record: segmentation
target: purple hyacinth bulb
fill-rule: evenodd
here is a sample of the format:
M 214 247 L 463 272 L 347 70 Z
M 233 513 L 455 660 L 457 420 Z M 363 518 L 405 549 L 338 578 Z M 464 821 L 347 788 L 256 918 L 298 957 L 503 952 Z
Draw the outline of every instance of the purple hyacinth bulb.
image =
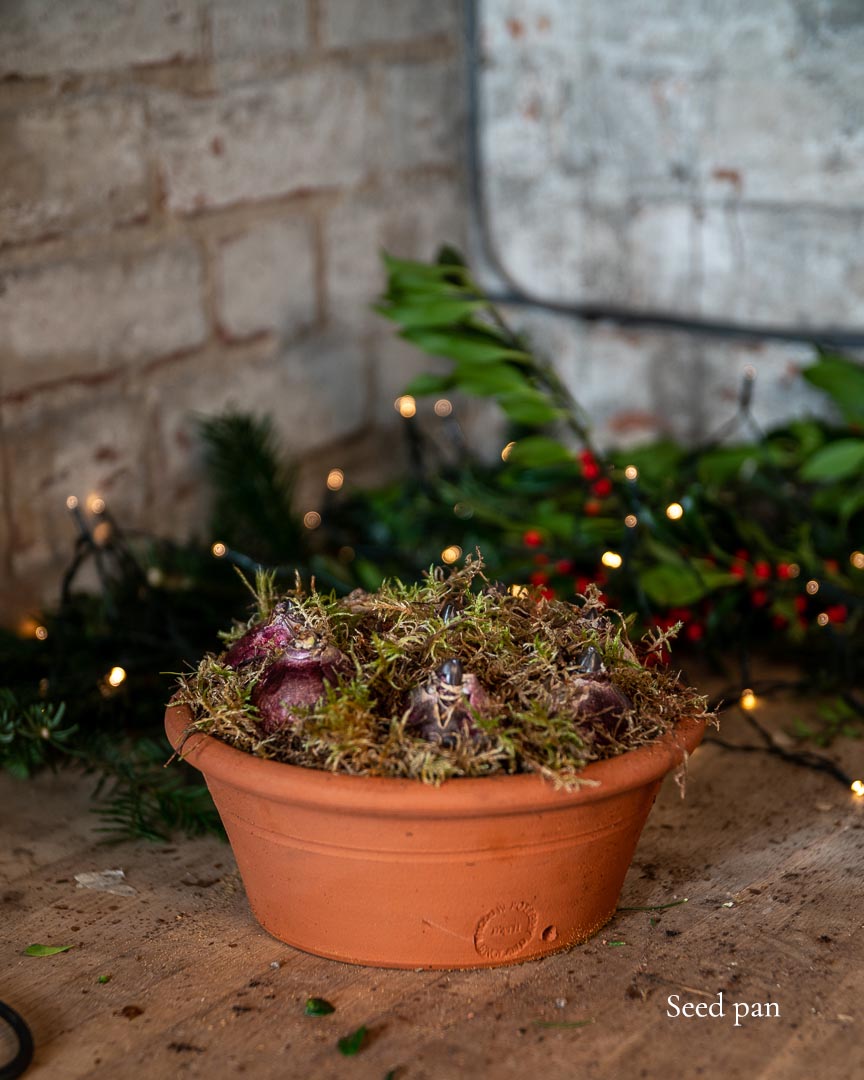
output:
M 577 690 L 578 696 L 567 701 L 575 722 L 600 722 L 610 733 L 614 733 L 624 716 L 634 708 L 628 697 L 613 684 L 597 649 L 590 645 L 568 671 L 570 691 Z
M 411 690 L 406 728 L 431 742 L 438 743 L 445 747 L 454 746 L 459 734 L 476 738 L 480 733 L 475 722 L 475 713 L 482 715 L 490 710 L 490 701 L 484 688 L 474 674 L 464 672 L 460 659 L 454 658 L 444 662 L 435 674 L 425 683 Z
M 234 668 L 239 668 L 249 663 L 269 657 L 275 657 L 290 649 L 298 638 L 302 638 L 308 631 L 301 619 L 296 616 L 294 607 L 288 600 L 277 604 L 267 620 L 253 626 L 229 648 L 224 658 L 225 665 Z
M 279 658 L 266 668 L 251 694 L 251 703 L 258 709 L 262 730 L 267 736 L 297 721 L 297 709 L 314 705 L 325 693 L 325 683 L 336 682 L 340 674 L 345 673 L 350 666 L 345 656 L 333 646 L 319 643 L 307 637 L 308 649 L 296 643 L 288 647 Z

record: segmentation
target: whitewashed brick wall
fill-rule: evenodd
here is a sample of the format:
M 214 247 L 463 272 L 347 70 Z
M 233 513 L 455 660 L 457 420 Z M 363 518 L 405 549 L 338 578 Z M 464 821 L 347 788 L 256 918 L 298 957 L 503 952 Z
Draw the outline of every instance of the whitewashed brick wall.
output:
M 847 0 L 813 2 L 718 0 L 678 3 L 667 0 L 480 0 L 482 140 L 490 243 L 510 282 L 544 300 L 611 305 L 735 323 L 864 329 L 864 275 L 860 256 L 864 224 L 864 6 Z M 732 410 L 744 365 L 758 368 L 755 414 L 766 424 L 816 408 L 817 398 L 795 376 L 813 352 L 806 345 L 742 344 L 698 335 L 590 326 L 520 309 L 513 318 L 530 324 L 535 342 L 556 357 L 606 443 L 667 433 L 696 440 Z
M 12 624 L 36 601 L 53 600 L 75 536 L 64 508 L 67 494 L 101 493 L 125 524 L 179 536 L 206 532 L 206 505 L 193 417 L 232 407 L 273 415 L 288 452 L 303 464 L 301 498 L 315 506 L 330 465 L 343 467 L 349 483 L 370 483 L 398 463 L 393 399 L 419 364 L 412 349 L 392 343 L 392 329 L 367 309 L 382 287 L 379 248 L 426 259 L 444 240 L 464 245 L 462 13 L 458 0 L 11 0 L 0 5 L 0 620 Z

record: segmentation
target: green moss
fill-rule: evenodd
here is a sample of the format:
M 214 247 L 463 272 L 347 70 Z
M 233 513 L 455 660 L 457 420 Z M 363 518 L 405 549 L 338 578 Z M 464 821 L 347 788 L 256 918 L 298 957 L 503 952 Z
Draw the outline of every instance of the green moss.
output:
M 413 778 L 434 784 L 453 777 L 537 771 L 568 787 L 579 782 L 579 771 L 589 762 L 619 754 L 655 739 L 684 716 L 706 716 L 706 700 L 663 666 L 648 666 L 652 657 L 667 647 L 675 631 L 652 634 L 635 646 L 629 640 L 626 620 L 617 612 L 605 608 L 596 589 L 590 586 L 582 607 L 544 598 L 536 591 L 522 590 L 517 597 L 485 580 L 479 556 L 447 576 L 438 567 L 417 584 L 387 582 L 376 594 L 354 593 L 343 600 L 299 585 L 286 594 L 319 638 L 343 651 L 351 667 L 313 707 L 298 711 L 298 722 L 269 736 L 263 735 L 250 697 L 266 663 L 233 670 L 216 656 L 205 656 L 197 670 L 182 677 L 175 700 L 191 706 L 196 727 L 245 751 L 291 764 L 352 774 Z M 460 737 L 451 748 L 433 744 L 406 730 L 408 694 L 452 656 L 481 681 L 491 700 L 490 714 L 477 718 L 478 738 Z M 572 667 L 589 644 L 598 649 L 612 681 L 634 705 L 612 728 L 601 716 L 573 718 L 580 692 Z M 257 610 L 248 623 L 224 635 L 229 642 L 269 615 L 279 598 L 266 574 L 256 581 Z

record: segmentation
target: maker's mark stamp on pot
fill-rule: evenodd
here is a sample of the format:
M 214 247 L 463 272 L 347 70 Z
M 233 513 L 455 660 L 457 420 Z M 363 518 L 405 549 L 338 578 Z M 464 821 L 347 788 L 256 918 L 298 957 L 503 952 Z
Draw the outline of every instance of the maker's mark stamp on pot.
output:
M 502 903 L 486 914 L 479 920 L 474 935 L 474 946 L 478 954 L 488 959 L 503 960 L 516 956 L 527 946 L 534 934 L 538 923 L 538 912 L 526 901 L 515 901 L 508 904 Z

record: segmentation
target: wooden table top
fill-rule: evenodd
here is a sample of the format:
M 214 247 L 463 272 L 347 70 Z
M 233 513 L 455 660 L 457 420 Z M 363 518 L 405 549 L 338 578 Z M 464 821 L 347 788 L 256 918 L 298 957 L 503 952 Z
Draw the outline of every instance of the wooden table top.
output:
M 269 937 L 251 918 L 229 846 L 215 839 L 102 846 L 88 805 L 92 782 L 68 772 L 23 782 L 0 777 L 0 997 L 24 1014 L 35 1033 L 36 1058 L 27 1078 L 50 1080 L 157 1077 L 360 1078 L 419 1080 L 465 1078 L 745 1077 L 752 1080 L 864 1075 L 864 889 L 864 804 L 831 778 L 758 754 L 738 754 L 707 744 L 692 757 L 684 800 L 668 778 L 643 834 L 622 894 L 622 907 L 661 905 L 687 896 L 687 903 L 656 912 L 621 912 L 592 941 L 551 958 L 507 968 L 468 972 L 390 971 L 346 965 L 301 953 Z M 115 895 L 76 886 L 76 873 L 122 868 L 135 895 Z M 759 718 L 776 729 L 816 707 L 788 696 L 763 703 Z M 841 739 L 829 752 L 855 775 L 864 775 L 864 743 Z M 340 1056 L 336 1040 L 362 1025 L 370 1030 L 369 1044 L 354 1058 Z M 687 1003 L 716 1003 L 722 990 L 724 1016 L 667 1015 Z M 337 1007 L 330 1017 L 306 1017 L 303 1004 L 309 995 L 325 997 Z M 22 955 L 30 942 L 75 946 L 64 954 L 41 958 Z M 753 742 L 740 715 L 724 720 L 724 739 Z M 0 1060 L 7 1060 L 12 1042 L 0 1033 Z

